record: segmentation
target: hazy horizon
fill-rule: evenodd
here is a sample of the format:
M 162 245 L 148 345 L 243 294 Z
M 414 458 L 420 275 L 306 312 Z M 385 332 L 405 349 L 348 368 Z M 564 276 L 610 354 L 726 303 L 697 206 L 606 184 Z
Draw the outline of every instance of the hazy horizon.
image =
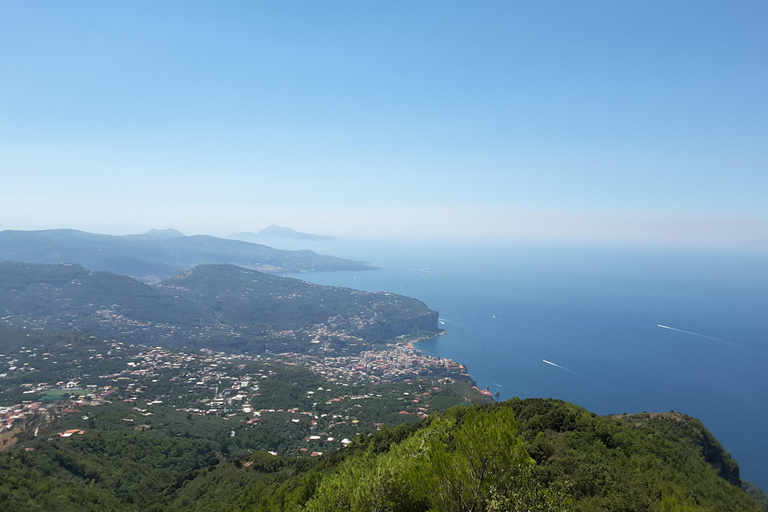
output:
M 393 234 L 382 235 L 377 233 L 342 235 L 324 232 L 308 234 L 332 236 L 335 240 L 307 240 L 268 236 L 260 238 L 243 238 L 236 236 L 248 233 L 255 235 L 259 229 L 248 232 L 221 231 L 215 232 L 187 231 L 179 230 L 172 226 L 144 228 L 125 230 L 91 230 L 72 227 L 48 227 L 39 229 L 21 230 L 8 227 L 9 231 L 73 230 L 100 235 L 114 236 L 141 235 L 153 230 L 173 229 L 180 232 L 185 236 L 210 236 L 259 244 L 283 250 L 310 250 L 318 253 L 355 259 L 354 251 L 365 247 L 382 249 L 396 243 L 403 250 L 420 250 L 429 246 L 433 248 L 473 248 L 484 252 L 515 247 L 528 247 L 574 249 L 590 248 L 599 249 L 682 251 L 732 251 L 760 254 L 768 252 L 768 240 L 764 239 L 717 241 L 673 238 L 604 237 L 554 236 L 533 235 L 499 236 L 478 234 L 461 236 L 454 234 L 450 235 L 412 236 Z
M 768 241 L 768 96 L 768 35 L 762 26 L 768 12 L 765 2 L 676 2 L 547 4 L 507 2 L 418 4 L 403 2 L 317 4 L 146 2 L 113 4 L 89 1 L 72 4 L 49 2 L 0 4 L 3 76 L 0 80 L 0 168 L 4 169 L 0 197 L 0 229 L 74 228 L 92 232 L 123 234 L 173 226 L 185 233 L 224 236 L 277 224 L 305 232 L 343 237 L 464 238 L 648 242 L 731 247 Z

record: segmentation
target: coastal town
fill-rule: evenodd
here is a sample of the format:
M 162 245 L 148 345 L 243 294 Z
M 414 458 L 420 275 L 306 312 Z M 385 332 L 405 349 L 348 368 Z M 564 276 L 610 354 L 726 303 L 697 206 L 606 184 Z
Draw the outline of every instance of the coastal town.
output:
M 452 360 L 425 355 L 414 347 L 413 341 L 409 341 L 406 336 L 395 342 L 388 344 L 386 350 L 367 350 L 353 356 L 330 356 L 320 357 L 295 353 L 286 353 L 279 356 L 301 362 L 314 373 L 321 375 L 331 382 L 364 380 L 372 382 L 392 382 L 421 376 L 436 375 L 452 375 L 461 378 L 469 379 L 466 367 Z
M 12 445 L 10 433 L 17 433 L 26 425 L 35 425 L 35 435 L 56 418 L 72 418 L 70 422 L 56 422 L 65 427 L 54 433 L 61 438 L 86 435 L 98 414 L 87 412 L 101 406 L 122 403 L 129 407 L 121 423 L 139 431 L 154 428 L 149 419 L 160 411 L 218 419 L 232 424 L 231 435 L 247 435 L 255 429 L 284 430 L 293 442 L 282 445 L 281 453 L 312 456 L 347 445 L 356 435 L 377 431 L 385 424 L 409 423 L 456 404 L 487 399 L 489 393 L 473 388 L 465 367 L 451 360 L 422 354 L 408 337 L 396 340 L 384 350 L 362 352 L 358 355 L 317 357 L 294 353 L 254 356 L 231 354 L 204 349 L 196 352 L 130 344 L 91 336 L 87 344 L 79 348 L 73 343 L 63 343 L 55 350 L 47 346 L 23 346 L 12 353 L 0 355 L 0 385 L 23 399 L 18 402 L 0 407 L 0 423 L 5 448 Z M 18 382 L 15 388 L 8 387 L 8 382 Z

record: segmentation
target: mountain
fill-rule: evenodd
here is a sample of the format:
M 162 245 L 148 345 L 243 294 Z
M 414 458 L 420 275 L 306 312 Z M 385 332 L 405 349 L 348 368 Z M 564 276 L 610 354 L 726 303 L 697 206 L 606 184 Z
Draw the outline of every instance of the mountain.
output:
M 602 417 L 567 402 L 550 399 L 516 399 L 481 407 L 457 407 L 444 414 L 433 414 L 417 425 L 383 430 L 372 436 L 359 436 L 349 448 L 308 469 L 274 479 L 273 489 L 256 489 L 257 485 L 230 484 L 211 475 L 209 486 L 200 483 L 194 488 L 231 485 L 239 503 L 248 503 L 247 511 L 282 510 L 384 510 L 571 511 L 594 512 L 632 511 L 759 511 L 757 503 L 739 487 L 738 466 L 699 420 L 682 414 L 638 415 L 623 418 Z M 198 505 L 202 511 L 217 499 L 223 509 L 226 493 L 219 488 L 218 496 L 207 497 L 208 503 Z M 718 463 L 725 462 L 731 471 L 725 475 Z M 178 499 L 190 495 L 182 491 Z
M 274 225 L 270 225 L 257 233 L 246 232 L 240 233 L 232 233 L 229 238 L 247 241 L 256 242 L 274 239 L 279 239 L 301 241 L 333 241 L 337 239 L 332 236 L 319 235 L 299 232 L 291 228 Z
M 368 346 L 384 343 L 393 337 L 425 331 L 437 333 L 437 313 L 416 299 L 384 292 L 374 293 L 319 285 L 230 265 L 205 265 L 196 267 L 154 286 L 123 275 L 91 271 L 79 265 L 50 265 L 0 262 L 0 316 L 7 317 L 13 322 L 35 327 L 87 331 L 131 342 L 171 346 L 186 346 L 258 354 L 266 351 L 310 353 L 331 352 L 356 353 Z
M 264 409 L 258 421 L 231 412 L 227 417 L 187 414 L 143 397 L 135 400 L 108 400 L 103 405 L 63 409 L 50 427 L 42 420 L 28 426 L 26 438 L 11 454 L 0 453 L 0 508 L 22 512 L 37 510 L 185 511 L 236 510 L 246 512 L 302 511 L 487 511 L 610 512 L 618 511 L 669 512 L 759 512 L 759 506 L 746 492 L 729 482 L 709 460 L 709 454 L 739 469 L 719 444 L 713 449 L 708 443 L 713 437 L 700 421 L 683 414 L 618 418 L 598 416 L 572 404 L 552 399 L 518 399 L 482 406 L 457 406 L 444 413 L 433 413 L 418 423 L 390 428 L 383 426 L 375 434 L 354 436 L 346 448 L 301 455 L 285 456 L 287 445 L 307 446 L 305 437 L 281 438 L 280 431 L 296 431 L 295 422 L 310 422 L 297 412 Z M 299 375 L 274 368 L 259 384 L 281 384 L 286 396 L 303 387 Z M 144 388 L 153 395 L 178 384 L 156 377 Z M 337 416 L 340 424 L 356 411 L 365 407 L 359 403 Z M 254 450 L 248 442 L 275 444 L 270 452 Z M 77 433 L 66 439 L 51 433 L 57 430 Z M 365 404 L 364 396 L 344 397 L 343 401 L 354 399 Z
M 128 275 L 147 282 L 159 282 L 195 266 L 203 264 L 232 264 L 259 270 L 278 273 L 289 272 L 357 270 L 370 270 L 376 268 L 366 263 L 322 255 L 307 250 L 297 251 L 281 250 L 258 244 L 203 235 L 187 236 L 176 230 L 153 230 L 141 235 L 116 236 L 96 234 L 69 229 L 25 231 L 8 230 L 0 232 L 0 260 L 51 264 L 70 263 L 82 265 L 92 270 L 111 272 Z
M 181 232 L 175 229 L 170 228 L 162 230 L 151 229 L 147 232 L 143 234 L 139 235 L 128 235 L 138 238 L 147 238 L 164 239 L 177 238 L 186 236 Z
M 290 506 L 299 501 L 304 510 L 520 510 L 604 512 L 615 511 L 759 511 L 757 504 L 739 487 L 738 466 L 699 420 L 679 413 L 629 416 L 624 418 L 602 417 L 569 403 L 551 399 L 515 399 L 478 408 L 453 408 L 445 414 L 434 414 L 416 426 L 380 432 L 371 437 L 361 436 L 340 461 L 311 470 L 282 482 L 273 493 L 244 492 L 252 504 L 249 510 L 294 510 Z M 721 463 L 729 467 L 725 473 Z

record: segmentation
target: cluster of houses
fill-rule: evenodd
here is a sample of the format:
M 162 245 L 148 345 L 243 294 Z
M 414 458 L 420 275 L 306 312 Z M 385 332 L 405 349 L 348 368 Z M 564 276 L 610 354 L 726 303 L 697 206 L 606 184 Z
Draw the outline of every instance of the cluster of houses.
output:
M 115 391 L 110 385 L 99 388 L 95 385 L 89 385 L 83 390 L 79 385 L 79 381 L 61 381 L 54 384 L 40 383 L 35 385 L 31 384 L 22 384 L 21 387 L 27 389 L 22 393 L 38 395 L 53 391 L 68 391 L 74 393 L 69 399 L 69 403 L 80 405 L 99 405 Z M 25 401 L 21 403 L 6 407 L 0 407 L 0 428 L 11 429 L 17 420 L 26 420 L 49 409 L 42 401 Z
M 5 430 L 13 429 L 14 423 L 28 419 L 46 410 L 42 402 L 31 402 L 33 403 L 19 404 L 7 407 L 0 407 L 0 426 Z
M 29 361 L 25 362 L 20 362 L 19 358 L 19 354 L 24 354 L 28 359 L 38 355 L 36 349 L 30 349 L 22 346 L 18 354 L 12 354 L 8 355 L 4 354 L 0 354 L 0 360 L 5 359 L 5 368 L 0 366 L 0 378 L 4 378 L 8 376 L 9 373 L 22 373 L 35 371 L 37 369 L 31 365 Z M 45 356 L 50 356 L 50 354 L 45 354 Z
M 363 351 L 359 355 L 314 357 L 309 355 L 293 353 L 280 354 L 287 358 L 303 362 L 311 371 L 324 377 L 331 382 L 355 382 L 363 380 L 367 382 L 395 382 L 417 377 L 450 375 L 468 378 L 466 367 L 450 359 L 435 357 L 423 354 L 409 345 L 399 343 L 390 345 L 384 350 Z
M 349 439 L 334 436 L 333 431 L 346 433 L 350 437 L 359 425 L 356 412 L 362 401 L 380 399 L 382 395 L 370 391 L 378 384 L 390 382 L 413 383 L 413 389 L 398 391 L 402 407 L 399 414 L 425 417 L 430 409 L 424 398 L 430 394 L 426 382 L 438 376 L 447 382 L 453 377 L 466 377 L 466 367 L 450 360 L 422 354 L 405 341 L 389 345 L 386 349 L 365 351 L 356 355 L 333 357 L 317 357 L 291 353 L 265 358 L 226 354 L 205 349 L 195 353 L 168 350 L 158 347 L 127 346 L 122 343 L 105 340 L 104 349 L 89 349 L 82 361 L 74 360 L 81 372 L 87 372 L 91 363 L 98 364 L 105 359 L 116 359 L 125 363 L 121 370 L 97 377 L 86 374 L 64 381 L 21 385 L 26 393 L 33 395 L 48 394 L 54 396 L 70 395 L 66 407 L 101 404 L 113 394 L 127 401 L 146 402 L 145 409 L 135 409 L 144 416 L 152 415 L 151 408 L 156 405 L 170 405 L 178 411 L 204 415 L 247 415 L 246 423 L 255 428 L 268 416 L 290 423 L 300 423 L 306 434 L 301 452 L 311 456 L 321 454 L 323 447 L 332 444 L 348 445 Z M 277 377 L 269 364 L 255 365 L 248 362 L 270 360 L 304 366 L 327 381 L 328 385 L 306 390 L 305 402 L 311 411 L 301 411 L 297 408 L 259 408 L 260 381 Z M 47 409 L 41 401 L 0 408 L 0 427 L 11 428 L 16 420 L 24 420 Z M 178 393 L 168 398 L 169 389 L 162 388 L 161 395 L 149 390 L 158 380 L 169 376 Z M 83 435 L 84 431 L 76 429 L 59 433 L 61 437 Z M 368 388 L 365 393 L 342 391 L 363 385 Z M 19 367 L 17 358 L 7 361 L 15 370 Z M 74 362 L 61 359 L 62 365 Z
M 157 324 L 149 322 L 142 322 L 125 316 L 119 313 L 119 307 L 116 303 L 108 307 L 104 307 L 95 311 L 95 322 L 105 328 L 117 329 L 122 334 L 132 334 L 141 333 L 143 329 L 149 328 L 158 329 L 164 328 L 170 332 L 160 334 L 160 337 L 170 337 L 175 327 L 169 324 Z

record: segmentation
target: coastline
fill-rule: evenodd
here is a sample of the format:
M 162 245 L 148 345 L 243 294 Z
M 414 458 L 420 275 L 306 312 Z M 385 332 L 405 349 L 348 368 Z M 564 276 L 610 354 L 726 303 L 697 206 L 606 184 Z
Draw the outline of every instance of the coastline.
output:
M 485 389 L 479 388 L 477 381 L 470 375 L 467 366 L 452 359 L 439 357 L 440 358 L 424 354 L 425 350 L 417 347 L 414 345 L 422 341 L 429 340 L 448 334 L 446 330 L 440 328 L 440 331 L 434 335 L 430 336 L 423 336 L 410 341 L 404 347 L 418 352 L 423 355 L 421 356 L 446 361 L 451 363 L 448 363 L 462 369 L 461 371 L 460 377 L 468 381 L 472 384 L 473 388 L 485 396 L 497 400 L 500 396 L 499 392 L 494 393 L 490 391 L 488 384 Z
M 435 333 L 428 333 L 413 335 L 404 335 L 399 338 L 406 338 L 409 340 L 405 346 L 405 348 L 420 350 L 413 344 L 430 339 L 436 338 L 447 334 L 447 331 L 441 329 Z

